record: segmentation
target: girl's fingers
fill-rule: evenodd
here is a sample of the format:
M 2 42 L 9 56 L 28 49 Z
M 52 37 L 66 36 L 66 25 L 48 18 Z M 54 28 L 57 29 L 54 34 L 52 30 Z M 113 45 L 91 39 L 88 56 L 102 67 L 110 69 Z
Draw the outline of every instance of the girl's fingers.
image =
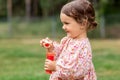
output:
M 45 46 L 43 44 L 45 43 L 45 39 L 41 39 L 43 40 L 40 40 L 40 44 L 43 48 Z
M 45 70 L 48 70 L 48 66 L 46 64 L 44 67 Z
M 44 69 L 47 70 L 49 69 L 47 61 L 44 66 Z
M 44 68 L 44 70 L 48 70 L 48 68 Z
M 44 39 L 40 40 L 40 44 L 41 46 L 44 42 Z
M 48 59 L 46 59 L 45 62 L 44 69 L 51 69 L 50 66 L 50 65 L 52 61 Z
M 46 38 L 41 40 L 40 41 L 40 45 L 44 47 L 48 48 L 52 45 L 52 40 L 48 39 L 50 38 Z M 47 43 L 47 47 L 46 46 Z
M 49 41 L 50 40 L 47 36 L 45 39 Z
M 46 58 L 45 63 L 50 63 L 52 61 L 48 59 L 47 60 Z
M 44 38 L 48 41 L 47 42 L 51 43 L 50 44 L 54 41 L 50 40 L 48 37 Z

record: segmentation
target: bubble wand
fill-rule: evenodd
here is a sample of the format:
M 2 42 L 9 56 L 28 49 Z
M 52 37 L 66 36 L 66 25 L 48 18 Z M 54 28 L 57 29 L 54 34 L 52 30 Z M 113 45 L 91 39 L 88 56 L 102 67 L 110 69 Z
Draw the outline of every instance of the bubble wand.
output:
M 46 54 L 46 58 L 52 61 L 54 61 L 54 53 L 52 52 L 47 52 Z M 45 40 L 43 46 L 46 48 L 50 48 L 51 46 L 51 42 L 50 42 L 47 40 L 49 39 Z M 50 70 L 46 70 L 46 73 L 51 74 L 53 72 Z

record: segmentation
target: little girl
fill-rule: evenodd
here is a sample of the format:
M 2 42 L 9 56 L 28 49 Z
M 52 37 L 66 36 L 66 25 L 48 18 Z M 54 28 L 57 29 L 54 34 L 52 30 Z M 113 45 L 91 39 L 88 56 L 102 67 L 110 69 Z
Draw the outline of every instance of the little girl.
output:
M 92 61 L 92 53 L 90 44 L 89 40 L 87 36 L 87 32 L 90 30 L 93 30 L 97 25 L 97 23 L 95 21 L 95 13 L 94 9 L 92 5 L 89 1 L 85 0 L 74 0 L 64 5 L 61 10 L 60 17 L 61 21 L 63 25 L 62 27 L 65 32 L 66 32 L 67 36 L 63 38 L 59 44 L 47 38 L 48 39 L 44 39 L 40 40 L 40 45 L 41 43 L 42 47 L 46 40 L 51 42 L 50 43 L 51 47 L 47 48 L 45 48 L 49 51 L 47 52 L 51 52 L 55 54 L 55 60 L 53 61 L 46 59 L 45 64 L 45 70 L 51 70 L 52 72 L 52 73 L 49 80 L 97 80 L 94 68 Z

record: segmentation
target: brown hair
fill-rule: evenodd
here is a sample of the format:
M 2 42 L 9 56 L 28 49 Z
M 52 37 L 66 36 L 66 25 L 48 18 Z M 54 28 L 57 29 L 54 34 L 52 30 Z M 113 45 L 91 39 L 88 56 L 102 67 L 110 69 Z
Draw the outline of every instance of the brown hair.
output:
M 64 5 L 61 10 L 62 13 L 66 14 L 66 15 L 71 17 L 75 19 L 77 22 L 81 23 L 84 21 L 82 20 L 87 20 L 88 21 L 88 25 L 87 29 L 89 30 L 93 29 L 97 27 L 97 23 L 95 21 L 95 12 L 92 4 L 87 0 L 75 0 L 73 1 L 72 1 Z

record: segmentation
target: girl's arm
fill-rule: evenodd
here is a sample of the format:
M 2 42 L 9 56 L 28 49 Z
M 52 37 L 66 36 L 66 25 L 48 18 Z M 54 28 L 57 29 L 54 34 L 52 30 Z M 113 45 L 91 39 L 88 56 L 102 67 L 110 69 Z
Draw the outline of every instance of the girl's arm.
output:
M 58 58 L 64 46 L 65 41 L 66 43 L 67 37 L 65 37 L 60 41 L 62 42 L 58 43 L 55 41 L 53 41 L 47 38 L 40 40 L 40 45 L 46 48 L 47 50 L 47 52 L 53 52 L 55 55 L 55 60 Z M 46 45 L 46 43 L 47 43 L 47 44 Z
M 66 41 L 67 41 L 67 37 L 63 37 L 65 38 L 62 38 L 60 43 L 54 42 L 53 43 L 54 48 L 53 51 L 55 54 L 55 59 L 56 61 L 59 56 L 63 48 Z
M 75 54 L 77 54 L 75 59 L 73 59 L 69 60 L 69 62 L 65 64 L 66 63 L 62 63 L 65 61 L 62 62 L 61 60 L 61 62 L 56 64 L 56 74 L 59 78 L 64 79 L 68 79 L 68 78 L 72 80 L 76 79 L 80 79 L 84 78 L 85 75 L 88 74 L 89 71 L 91 67 L 92 61 L 92 56 L 91 51 L 87 46 L 83 46 L 78 52 L 77 50 Z

